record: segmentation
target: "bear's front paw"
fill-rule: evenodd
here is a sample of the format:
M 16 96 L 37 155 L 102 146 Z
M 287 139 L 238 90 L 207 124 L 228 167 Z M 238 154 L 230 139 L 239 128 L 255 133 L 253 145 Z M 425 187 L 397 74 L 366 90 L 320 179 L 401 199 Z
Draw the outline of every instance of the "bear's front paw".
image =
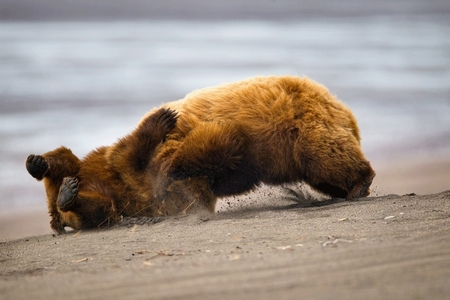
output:
M 161 140 L 164 140 L 165 136 L 174 128 L 178 118 L 177 112 L 169 109 L 161 108 L 153 114 L 146 119 L 141 125 L 145 132 L 150 132 L 159 136 Z
M 34 155 L 32 154 L 27 157 L 26 162 L 26 168 L 30 175 L 35 178 L 41 181 L 48 169 L 48 164 L 46 160 L 40 155 Z
M 78 194 L 79 189 L 78 185 L 78 181 L 76 178 L 70 177 L 65 177 L 60 188 L 59 193 L 58 202 L 59 206 L 62 211 L 66 211 L 70 210 L 75 198 Z
M 177 112 L 173 110 L 168 109 L 164 109 L 159 118 L 158 119 L 158 123 L 165 132 L 165 134 L 167 134 L 174 128 L 178 118 Z

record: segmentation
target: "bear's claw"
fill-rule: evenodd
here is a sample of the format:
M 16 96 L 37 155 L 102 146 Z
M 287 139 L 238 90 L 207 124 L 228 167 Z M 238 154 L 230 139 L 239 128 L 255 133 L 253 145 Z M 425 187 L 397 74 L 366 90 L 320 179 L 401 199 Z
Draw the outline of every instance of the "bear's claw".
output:
M 146 135 L 150 133 L 153 135 L 157 134 L 157 139 L 164 140 L 166 135 L 174 128 L 178 118 L 177 112 L 173 110 L 161 108 L 157 111 L 148 117 L 141 125 L 141 132 Z
M 163 127 L 166 132 L 167 133 L 168 133 L 174 128 L 178 118 L 177 112 L 173 110 L 168 109 L 164 109 L 164 110 L 157 120 L 159 125 Z
M 61 187 L 60 187 L 58 200 L 59 206 L 62 211 L 68 211 L 70 208 L 71 204 L 73 204 L 73 201 L 78 194 L 79 189 L 78 185 L 78 181 L 76 178 L 70 177 L 65 177 L 63 180 Z
M 48 164 L 44 157 L 40 156 L 42 155 L 36 155 L 32 154 L 27 157 L 26 162 L 26 168 L 30 175 L 35 178 L 39 180 L 41 180 L 44 176 L 48 169 Z

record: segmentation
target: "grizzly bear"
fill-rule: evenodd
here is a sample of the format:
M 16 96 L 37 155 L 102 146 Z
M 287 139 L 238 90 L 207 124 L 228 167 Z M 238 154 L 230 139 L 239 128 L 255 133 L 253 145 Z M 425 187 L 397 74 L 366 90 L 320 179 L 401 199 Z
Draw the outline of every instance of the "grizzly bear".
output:
M 160 108 L 150 111 L 141 121 L 135 130 L 111 146 L 96 149 L 80 160 L 65 146 L 41 155 L 30 155 L 26 161 L 27 170 L 35 178 L 44 181 L 47 197 L 52 229 L 59 233 L 64 232 L 66 226 L 76 229 L 101 227 L 116 223 L 124 216 L 149 216 L 174 215 L 205 210 L 213 213 L 217 197 L 241 194 L 253 189 L 262 183 L 273 185 L 303 181 L 321 193 L 334 197 L 352 199 L 367 196 L 375 173 L 362 153 L 360 142 L 360 134 L 355 117 L 347 107 L 330 94 L 327 88 L 305 77 L 279 76 L 254 78 L 195 91 L 187 95 L 184 99 L 165 104 Z

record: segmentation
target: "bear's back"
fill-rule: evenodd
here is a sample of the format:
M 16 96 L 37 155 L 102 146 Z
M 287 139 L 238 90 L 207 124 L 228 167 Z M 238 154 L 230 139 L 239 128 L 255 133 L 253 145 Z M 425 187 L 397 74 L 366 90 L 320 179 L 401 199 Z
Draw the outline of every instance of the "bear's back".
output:
M 313 144 L 317 142 L 323 144 L 337 136 L 353 136 L 356 143 L 359 143 L 359 133 L 355 119 L 349 109 L 329 93 L 327 88 L 305 77 L 283 76 L 284 77 L 272 76 L 268 77 L 256 77 L 241 81 L 198 90 L 191 92 L 183 99 L 165 104 L 164 107 L 176 110 L 180 114 L 176 127 L 168 137 L 176 144 L 180 142 L 189 134 L 191 130 L 212 122 L 216 124 L 221 123 L 231 124 L 239 130 L 247 141 L 248 149 L 248 155 L 255 161 L 255 165 L 264 165 L 273 170 L 271 177 L 286 180 L 283 176 L 290 173 L 293 161 L 299 161 L 293 157 L 298 155 L 296 145 L 306 143 Z
M 187 123 L 204 122 L 232 122 L 243 129 L 247 134 L 259 136 L 264 130 L 276 130 L 280 125 L 287 124 L 295 125 L 301 130 L 310 130 L 311 125 L 318 123 L 328 123 L 332 126 L 338 126 L 346 128 L 359 140 L 360 139 L 356 121 L 351 112 L 346 106 L 329 93 L 327 88 L 305 77 L 287 76 L 271 76 L 267 77 L 256 77 L 240 81 L 202 89 L 191 92 L 183 99 L 163 105 L 180 113 L 179 123 L 183 123 L 184 116 Z

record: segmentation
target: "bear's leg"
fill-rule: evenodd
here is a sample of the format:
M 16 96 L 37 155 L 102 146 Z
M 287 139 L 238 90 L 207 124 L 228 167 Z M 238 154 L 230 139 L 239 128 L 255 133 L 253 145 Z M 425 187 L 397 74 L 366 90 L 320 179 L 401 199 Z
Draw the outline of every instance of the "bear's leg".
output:
M 41 155 L 36 155 L 32 154 L 27 157 L 26 162 L 26 168 L 31 176 L 39 180 L 46 178 L 56 181 L 62 182 L 62 179 L 67 176 L 74 176 L 79 172 L 80 160 L 72 153 L 70 149 L 63 147 L 61 147 Z
M 76 230 L 81 229 L 91 229 L 110 225 L 120 220 L 120 215 L 116 213 L 113 200 L 95 191 L 85 191 L 80 188 L 77 178 L 72 177 L 65 177 L 59 191 L 58 200 L 58 206 L 63 215 L 69 213 L 71 213 L 79 217 L 75 222 L 70 219 L 65 218 L 62 222 L 62 225 L 71 227 Z
M 174 128 L 177 120 L 177 114 L 175 111 L 168 109 L 160 109 L 139 124 L 138 128 L 132 133 L 133 141 L 126 143 L 130 146 L 129 158 L 136 171 L 144 171 L 147 167 L 156 147 L 165 140 L 166 135 Z
M 108 160 L 114 168 L 123 172 L 131 168 L 130 172 L 137 172 L 142 173 L 146 170 L 157 146 L 164 141 L 166 136 L 174 127 L 178 118 L 176 112 L 172 110 L 163 108 L 158 110 L 143 120 L 135 130 L 130 134 L 119 140 L 119 142 L 113 146 L 109 152 Z
M 199 124 L 196 128 L 189 133 L 172 156 L 167 172 L 169 178 L 175 180 L 181 180 L 194 177 L 206 177 L 212 182 L 217 174 L 225 173 L 237 169 L 242 160 L 245 146 L 245 139 L 241 136 L 236 128 L 230 124 L 209 122 L 207 123 Z
M 245 177 L 239 172 L 245 154 L 246 140 L 239 132 L 238 128 L 232 124 L 209 122 L 198 124 L 178 146 L 176 150 L 167 161 L 163 162 L 157 177 L 156 193 L 160 199 L 167 199 L 168 195 L 174 198 L 183 199 L 184 205 L 188 206 L 183 209 L 188 212 L 197 212 L 203 210 L 214 213 L 217 197 L 230 194 L 241 193 L 254 187 L 255 183 L 253 176 Z
M 58 210 L 57 201 L 60 186 L 65 176 L 75 176 L 79 172 L 80 160 L 72 153 L 70 149 L 63 147 L 61 147 L 41 155 L 29 155 L 25 162 L 26 168 L 30 175 L 38 180 L 43 180 L 47 197 L 47 202 L 49 213 L 51 217 L 51 227 L 58 233 L 64 232 L 63 222 L 61 212 Z M 76 218 L 71 216 L 67 218 L 72 220 Z

